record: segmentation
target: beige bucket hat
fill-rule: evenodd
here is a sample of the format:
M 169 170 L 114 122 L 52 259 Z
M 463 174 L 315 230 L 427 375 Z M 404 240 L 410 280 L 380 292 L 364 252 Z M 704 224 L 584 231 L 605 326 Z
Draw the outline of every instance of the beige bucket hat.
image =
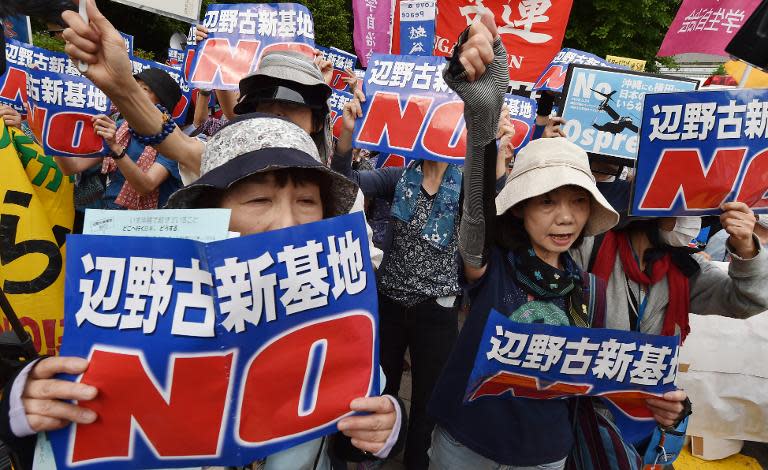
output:
M 505 187 L 496 198 L 497 215 L 501 215 L 514 206 L 523 201 L 546 193 L 566 185 L 573 185 L 586 189 L 592 196 L 591 211 L 589 219 L 584 229 L 584 235 L 593 236 L 607 231 L 618 223 L 619 215 L 611 206 L 598 189 L 590 169 L 588 157 L 585 151 L 565 138 L 541 138 L 528 143 L 516 157 L 513 169 L 507 179 Z

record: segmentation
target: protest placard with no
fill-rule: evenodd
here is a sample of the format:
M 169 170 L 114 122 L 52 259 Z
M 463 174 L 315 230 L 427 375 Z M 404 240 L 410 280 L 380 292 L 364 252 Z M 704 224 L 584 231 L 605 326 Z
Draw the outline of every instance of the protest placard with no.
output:
M 410 159 L 427 159 L 462 164 L 466 151 L 466 127 L 463 114 L 465 104 L 445 83 L 442 73 L 447 63 L 443 57 L 400 56 L 396 55 L 374 55 L 365 77 L 366 100 L 363 104 L 363 117 L 355 122 L 354 147 L 401 155 Z M 522 147 L 529 139 L 536 113 L 536 103 L 528 98 L 507 94 L 505 100 L 510 108 L 510 117 L 516 132 L 512 143 L 515 149 Z
M 57 156 L 99 157 L 107 154 L 110 150 L 103 139 L 96 134 L 92 120 L 94 116 L 109 113 L 111 103 L 105 94 L 85 77 L 44 71 L 40 69 L 29 69 L 27 73 L 27 95 L 30 111 L 28 118 L 31 127 L 41 143 L 46 155 Z
M 350 53 L 334 47 L 328 48 L 320 46 L 315 46 L 323 59 L 331 62 L 333 69 L 333 75 L 329 85 L 335 90 L 346 92 L 349 91 L 349 87 L 342 79 L 346 74 L 346 69 L 353 69 L 357 61 L 356 56 Z
M 591 396 L 603 398 L 613 411 L 613 416 L 623 435 L 631 442 L 649 435 L 655 425 L 651 411 L 646 407 L 645 398 L 661 397 L 666 392 L 675 390 L 679 337 L 650 335 L 627 331 L 516 322 L 494 310 L 490 314 L 485 327 L 468 385 L 465 400 L 516 397 L 543 399 L 554 399 L 578 396 Z
M 549 65 L 535 82 L 532 89 L 539 91 L 547 91 L 555 93 L 561 92 L 565 83 L 569 64 L 586 65 L 598 65 L 612 67 L 608 62 L 593 54 L 569 48 L 564 48 L 557 54 Z
M 76 236 L 68 240 L 64 339 L 61 354 L 90 358 L 89 370 L 76 380 L 96 386 L 100 392 L 94 400 L 78 403 L 97 412 L 100 418 L 91 425 L 73 425 L 50 436 L 59 468 L 121 469 L 211 465 L 243 466 L 272 453 L 336 431 L 337 420 L 350 414 L 349 405 L 353 398 L 379 394 L 377 307 L 374 273 L 370 259 L 363 215 L 354 214 L 281 230 L 206 244 L 190 240 L 134 237 Z
M 648 93 L 670 92 L 695 90 L 699 84 L 695 80 L 669 76 L 655 75 L 604 67 L 570 64 L 564 87 L 560 115 L 566 121 L 562 128 L 567 138 L 586 151 L 590 156 L 610 159 L 622 164 L 631 164 L 637 155 L 644 96 Z
M 768 150 L 768 89 L 723 89 L 684 93 L 650 94 L 646 96 L 636 176 L 634 182 L 631 214 L 641 216 L 720 215 L 720 204 L 730 201 L 742 201 L 759 213 L 768 213 Z
M 238 90 L 239 81 L 257 68 L 261 57 L 271 51 L 290 50 L 305 54 L 310 58 L 314 57 L 314 25 L 311 14 L 305 6 L 291 3 L 274 4 L 210 4 L 202 24 L 209 29 L 208 38 L 198 44 L 189 75 L 189 81 L 194 87 L 206 89 Z

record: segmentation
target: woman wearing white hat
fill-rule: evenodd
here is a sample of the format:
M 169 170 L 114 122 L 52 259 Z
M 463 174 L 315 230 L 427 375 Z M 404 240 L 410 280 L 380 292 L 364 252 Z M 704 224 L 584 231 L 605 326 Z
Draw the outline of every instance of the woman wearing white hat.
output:
M 521 398 L 485 399 L 464 403 L 465 391 L 489 312 L 494 309 L 516 321 L 587 327 L 604 315 L 604 303 L 598 301 L 604 291 L 604 284 L 580 269 L 568 254 L 569 248 L 581 242 L 584 235 L 596 235 L 609 229 L 618 222 L 618 215 L 597 189 L 585 152 L 565 139 L 543 139 L 532 142 L 519 153 L 505 187 L 494 201 L 495 131 L 508 81 L 506 52 L 497 33 L 492 14 L 485 13 L 461 38 L 445 75 L 446 82 L 464 99 L 468 136 L 468 153 L 465 165 L 463 218 L 460 227 L 459 249 L 463 260 L 463 277 L 470 295 L 472 308 L 453 351 L 433 394 L 429 410 L 438 423 L 430 449 L 431 467 L 437 469 L 562 468 L 573 444 L 568 405 L 564 400 L 534 400 Z

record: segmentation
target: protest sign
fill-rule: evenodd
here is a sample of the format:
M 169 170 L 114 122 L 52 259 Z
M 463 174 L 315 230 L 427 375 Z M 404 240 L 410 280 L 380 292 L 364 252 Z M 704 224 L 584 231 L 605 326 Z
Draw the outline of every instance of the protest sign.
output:
M 168 59 L 166 65 L 177 69 L 181 69 L 184 63 L 185 51 L 179 49 L 169 48 L 167 54 Z
M 196 23 L 199 19 L 200 10 L 202 5 L 202 0 L 166 1 L 168 0 L 114 0 L 120 3 L 154 13 L 190 23 Z
M 0 118 L 0 222 L 0 286 L 32 340 L 36 350 L 41 354 L 52 355 L 57 354 L 61 339 L 63 324 L 65 237 L 72 231 L 74 216 L 73 193 L 74 179 L 63 175 L 53 158 L 44 154 L 43 150 L 19 129 L 6 127 Z M 11 331 L 8 321 L 4 316 L 0 330 Z
M 599 65 L 611 67 L 608 62 L 593 54 L 569 48 L 563 48 L 556 56 L 533 85 L 532 89 L 539 91 L 548 91 L 557 93 L 561 92 L 567 76 L 568 68 L 569 64 L 588 65 Z
M 358 213 L 295 227 L 206 244 L 190 240 L 134 237 L 73 236 L 68 239 L 67 296 L 62 354 L 90 358 L 89 369 L 78 380 L 98 387 L 98 397 L 79 404 L 97 411 L 99 420 L 90 425 L 74 425 L 50 435 L 58 468 L 121 469 L 211 465 L 242 466 L 283 449 L 335 432 L 338 419 L 351 414 L 349 404 L 353 398 L 379 394 L 379 382 L 376 292 L 363 215 Z
M 636 159 L 643 106 L 643 98 L 646 93 L 684 91 L 695 90 L 699 83 L 695 80 L 668 76 L 647 74 L 630 71 L 618 71 L 612 68 L 571 64 L 569 69 L 563 91 L 561 115 L 566 121 L 562 128 L 567 138 L 582 148 L 593 157 L 607 158 L 627 165 Z
M 353 95 L 344 91 L 333 90 L 332 94 L 329 99 L 328 103 L 330 110 L 330 116 L 333 136 L 334 140 L 339 140 L 343 126 L 343 111 L 346 104 L 354 99 Z
M 96 235 L 138 236 L 147 237 L 182 238 L 206 242 L 217 241 L 227 239 L 229 235 L 228 230 L 231 210 L 227 209 L 168 209 L 133 211 L 125 211 L 86 209 L 85 213 L 83 234 Z
M 645 404 L 645 399 L 657 397 L 675 389 L 679 337 L 648 335 L 630 331 L 550 325 L 542 323 L 518 323 L 494 310 L 490 314 L 485 327 L 468 385 L 465 400 L 469 401 L 507 396 L 540 399 L 554 399 L 585 395 L 603 398 L 612 410 L 614 418 L 626 439 L 633 443 L 638 438 L 648 436 L 655 425 L 652 414 Z
M 362 66 L 367 68 L 370 57 L 374 53 L 386 53 L 390 51 L 391 38 L 390 29 L 390 23 L 392 19 L 392 8 L 390 0 L 352 0 L 354 30 L 353 35 L 355 50 Z
M 126 51 L 128 52 L 129 56 L 133 56 L 134 52 L 134 36 L 126 34 L 127 33 L 120 32 L 120 36 L 121 35 L 126 46 Z
M 721 89 L 695 92 L 647 95 L 645 105 L 631 209 L 632 215 L 647 216 L 720 215 L 720 204 L 730 201 L 742 201 L 759 213 L 768 213 L 768 150 L 768 89 Z
M 444 82 L 442 73 L 447 61 L 441 57 L 378 55 L 373 56 L 372 63 L 366 72 L 365 81 L 366 100 L 363 104 L 363 117 L 355 122 L 354 147 L 401 155 L 410 159 L 427 159 L 462 164 L 466 150 L 466 128 L 463 115 L 464 103 Z M 513 143 L 517 149 L 524 144 L 535 119 L 535 101 L 519 96 L 507 95 L 506 100 L 510 105 L 512 123 L 517 130 Z
M 169 74 L 181 89 L 182 96 L 176 106 L 173 110 L 169 110 L 173 119 L 179 127 L 183 127 L 188 113 L 190 110 L 192 91 L 188 83 L 185 79 L 181 71 L 175 68 L 152 61 L 147 60 L 136 57 L 131 57 L 133 69 L 133 73 L 137 74 L 149 68 L 154 68 L 162 70 Z
M 610 55 L 606 55 L 606 61 L 611 64 L 621 65 L 635 71 L 640 72 L 645 71 L 646 61 L 644 60 L 630 58 Z
M 427 56 L 432 55 L 435 41 L 435 22 L 436 10 L 435 0 L 408 0 L 399 2 L 399 32 L 400 48 L 402 54 Z
M 449 56 L 460 34 L 483 8 L 489 8 L 495 15 L 498 30 L 508 54 L 510 80 L 524 82 L 534 82 L 555 56 L 561 47 L 573 0 L 530 1 L 524 0 L 437 0 L 438 15 L 436 27 L 435 48 L 435 55 Z
M 8 66 L 6 73 L 0 77 L 0 102 L 10 106 L 23 114 L 27 114 L 24 104 L 27 100 L 27 70 L 32 69 L 70 75 L 80 76 L 76 66 L 66 54 L 54 52 L 17 41 L 9 38 L 6 42 L 6 55 Z
M 28 16 L 11 16 L 11 17 L 0 19 L 3 23 L 5 37 L 11 39 L 24 43 L 32 44 L 32 33 L 30 19 Z
M 189 76 L 191 85 L 197 88 L 209 89 L 238 90 L 239 81 L 257 68 L 261 57 L 270 51 L 293 50 L 314 58 L 314 26 L 311 14 L 305 6 L 291 3 L 273 4 L 210 4 L 202 24 L 209 29 L 209 37 L 198 44 L 197 49 Z
M 347 69 L 353 69 L 357 60 L 356 56 L 350 53 L 333 47 L 327 48 L 320 46 L 315 47 L 320 53 L 323 59 L 332 63 L 333 67 L 333 76 L 329 85 L 335 90 L 344 91 L 349 91 L 349 87 L 342 79 L 345 75 Z
M 760 0 L 685 0 L 680 7 L 666 34 L 658 53 L 659 56 L 669 56 L 687 53 L 700 53 L 727 56 L 725 48 L 739 29 L 760 4 Z
M 27 97 L 31 114 L 28 118 L 30 125 L 42 146 L 46 155 L 59 156 L 99 157 L 107 154 L 109 150 L 103 139 L 96 134 L 92 120 L 93 116 L 109 113 L 110 101 L 104 93 L 85 77 L 44 71 L 39 69 L 30 69 L 27 73 Z
M 406 158 L 400 155 L 392 154 L 380 154 L 377 159 L 376 168 L 393 167 L 405 167 L 410 163 L 411 159 Z

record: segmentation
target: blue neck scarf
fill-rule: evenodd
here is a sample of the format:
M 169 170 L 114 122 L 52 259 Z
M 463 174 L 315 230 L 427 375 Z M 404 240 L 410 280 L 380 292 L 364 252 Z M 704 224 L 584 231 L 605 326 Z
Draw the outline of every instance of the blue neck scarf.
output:
M 444 175 L 438 192 L 433 203 L 429 218 L 422 232 L 422 238 L 439 249 L 446 249 L 452 240 L 457 216 L 459 211 L 459 200 L 463 175 L 458 166 L 449 164 Z M 421 189 L 423 179 L 422 160 L 410 162 L 397 184 L 392 205 L 392 215 L 402 221 L 408 223 L 412 219 Z

